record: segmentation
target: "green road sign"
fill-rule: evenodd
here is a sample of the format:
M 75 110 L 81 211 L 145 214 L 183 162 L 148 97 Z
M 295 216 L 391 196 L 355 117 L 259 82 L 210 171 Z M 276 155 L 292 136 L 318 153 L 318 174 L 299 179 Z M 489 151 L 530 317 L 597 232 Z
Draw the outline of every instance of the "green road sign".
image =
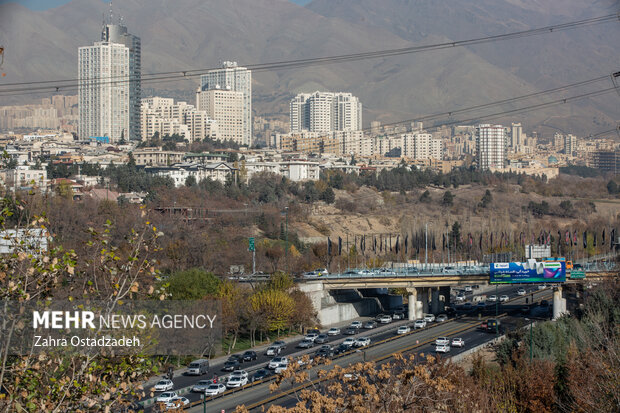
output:
M 248 250 L 251 251 L 255 251 L 255 239 L 254 237 L 250 237 L 249 240 L 249 246 Z
M 581 270 L 572 270 L 570 274 L 570 278 L 573 279 L 584 279 L 586 276 L 585 271 Z

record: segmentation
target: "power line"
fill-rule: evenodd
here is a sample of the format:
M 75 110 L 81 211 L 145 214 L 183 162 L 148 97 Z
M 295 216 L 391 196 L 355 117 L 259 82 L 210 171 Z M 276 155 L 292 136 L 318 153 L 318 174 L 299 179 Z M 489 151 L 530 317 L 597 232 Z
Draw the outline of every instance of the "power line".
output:
M 342 55 L 247 65 L 245 67 L 256 72 L 280 70 L 311 66 L 342 63 L 374 58 L 387 57 L 458 47 L 469 46 L 504 40 L 514 39 L 550 33 L 620 20 L 620 13 L 616 13 L 592 18 L 527 30 L 510 33 L 435 44 Z M 126 79 L 112 80 L 119 77 L 93 78 L 88 86 L 90 87 L 99 85 L 128 83 L 140 80 L 144 83 L 166 82 L 184 78 L 196 77 L 216 68 L 196 69 L 162 72 L 143 75 L 140 79 Z M 0 85 L 0 94 L 35 91 L 39 93 L 59 91 L 76 90 L 78 79 L 64 79 L 64 80 L 24 82 Z M 15 86 L 29 86 L 24 88 L 2 89 Z

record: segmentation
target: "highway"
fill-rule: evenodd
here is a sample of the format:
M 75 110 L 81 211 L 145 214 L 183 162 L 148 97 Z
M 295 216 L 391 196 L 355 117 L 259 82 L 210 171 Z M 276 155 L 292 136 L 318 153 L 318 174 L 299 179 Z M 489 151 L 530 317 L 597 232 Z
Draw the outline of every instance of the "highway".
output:
M 406 320 L 392 322 L 386 329 L 362 330 L 357 335 L 351 337 L 370 336 L 373 344 L 388 339 L 392 340 L 369 348 L 363 352 L 351 354 L 338 359 L 336 363 L 340 365 L 346 365 L 360 361 L 365 357 L 370 361 L 397 352 L 420 343 L 414 351 L 425 352 L 432 350 L 431 346 L 423 344 L 428 340 L 433 341 L 435 337 L 443 335 L 453 336 L 462 332 L 462 336 L 466 341 L 465 350 L 493 338 L 493 335 L 485 334 L 473 331 L 480 322 L 477 316 L 480 311 L 484 312 L 483 318 L 494 316 L 496 309 L 494 303 L 489 303 L 485 309 L 473 307 L 468 316 L 461 310 L 459 319 L 440 323 L 431 323 L 429 327 L 395 339 L 397 326 L 413 323 Z M 251 405 L 270 396 L 267 383 L 225 393 L 223 397 L 206 401 L 209 411 L 220 411 L 224 408 L 228 411 L 241 404 Z M 497 295 L 507 294 L 512 300 L 508 303 L 502 303 L 499 309 L 502 312 L 517 310 L 522 307 L 526 297 L 518 297 L 516 292 L 520 285 L 498 286 Z M 211 378 L 212 374 L 201 376 L 180 376 L 173 379 L 175 385 L 173 390 L 181 392 L 198 381 Z M 258 360 L 247 363 L 243 363 L 241 367 L 252 375 L 254 371 L 265 366 L 272 357 L 259 353 Z M 282 354 L 297 357 L 307 353 L 314 353 L 317 348 L 301 351 L 295 347 L 298 342 L 288 344 Z M 528 290 L 527 299 L 531 297 L 530 292 L 535 293 L 538 301 L 544 295 L 545 300 L 552 298 L 550 289 L 538 291 L 536 287 L 526 286 Z M 219 370 L 221 365 L 213 364 L 210 371 L 220 378 L 228 374 Z M 349 336 L 340 335 L 331 338 L 330 344 L 335 346 Z M 195 393 L 185 394 L 193 403 L 199 402 L 201 396 Z M 505 323 L 509 326 L 516 321 L 509 317 Z M 195 406 L 189 411 L 202 412 L 202 404 L 198 410 Z M 451 354 L 457 354 L 463 350 L 454 348 Z M 487 295 L 495 294 L 495 288 L 491 291 L 487 291 Z M 288 400 L 285 398 L 278 401 L 278 405 Z M 468 302 L 473 295 L 468 295 Z M 463 308 L 457 305 L 457 309 Z

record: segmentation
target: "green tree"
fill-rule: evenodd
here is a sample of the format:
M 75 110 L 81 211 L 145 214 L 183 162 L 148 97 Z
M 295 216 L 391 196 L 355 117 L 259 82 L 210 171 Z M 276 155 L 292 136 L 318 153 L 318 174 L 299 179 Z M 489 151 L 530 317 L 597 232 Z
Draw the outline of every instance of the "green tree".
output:
M 428 203 L 432 202 L 432 199 L 429 191 L 427 190 L 420 196 L 419 201 L 423 203 Z
M 620 192 L 619 189 L 618 185 L 614 180 L 610 180 L 607 184 L 607 189 L 609 194 L 614 195 Z
M 333 204 L 335 201 L 335 194 L 332 188 L 331 187 L 327 187 L 323 192 L 321 195 L 321 199 L 327 203 L 328 204 Z
M 487 208 L 490 204 L 492 201 L 492 195 L 490 191 L 490 190 L 487 189 L 481 200 L 480 206 L 483 208 Z
M 188 175 L 185 181 L 185 186 L 188 187 L 193 187 L 197 185 L 196 179 L 194 175 Z
M 450 191 L 446 191 L 443 196 L 442 201 L 442 205 L 445 206 L 452 206 L 453 204 L 454 196 Z
M 165 284 L 166 288 L 172 299 L 179 300 L 193 300 L 202 299 L 209 296 L 215 296 L 218 292 L 221 281 L 214 274 L 198 268 L 193 268 L 188 270 L 176 272 L 170 276 Z

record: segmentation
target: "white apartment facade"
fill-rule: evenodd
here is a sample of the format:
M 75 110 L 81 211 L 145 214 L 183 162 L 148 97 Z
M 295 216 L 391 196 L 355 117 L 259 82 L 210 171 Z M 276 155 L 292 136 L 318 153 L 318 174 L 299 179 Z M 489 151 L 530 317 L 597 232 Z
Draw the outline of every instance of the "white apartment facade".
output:
M 291 133 L 297 133 L 305 131 L 324 133 L 335 131 L 356 131 L 362 129 L 362 106 L 358 98 L 349 93 L 343 93 L 321 92 L 317 91 L 310 94 L 299 94 L 290 101 L 290 123 Z
M 443 160 L 443 144 L 441 139 L 436 138 L 430 133 L 416 132 L 418 133 L 407 134 L 403 134 L 402 137 L 401 156 L 407 157 L 413 159 L 430 159 Z
M 93 46 L 80 47 L 78 53 L 78 76 L 79 136 L 83 139 L 91 137 L 107 136 L 111 142 L 118 142 L 122 138 L 129 139 L 130 102 L 129 97 L 129 48 L 122 44 L 107 42 L 96 42 Z M 112 83 L 110 79 L 116 80 Z
M 244 145 L 248 144 L 244 121 L 245 116 L 244 109 L 244 93 L 231 90 L 216 89 L 204 90 L 198 89 L 197 94 L 197 106 L 198 110 L 204 111 L 210 119 L 213 119 L 217 124 L 217 134 L 216 139 L 221 141 L 232 140 L 240 145 Z
M 482 170 L 488 170 L 492 168 L 500 170 L 504 168 L 506 164 L 506 136 L 505 129 L 502 125 L 480 124 L 476 130 L 476 159 L 478 164 L 478 168 Z
M 183 102 L 179 102 L 175 103 L 173 99 L 157 97 L 150 97 L 142 100 L 142 113 L 141 117 L 142 123 L 142 141 L 150 138 L 157 132 L 161 136 L 165 135 L 178 134 L 182 136 L 189 142 L 199 141 L 207 137 L 215 139 L 217 130 L 216 122 L 209 118 L 206 112 L 197 110 L 194 106 Z
M 252 78 L 251 71 L 244 67 L 237 66 L 237 62 L 225 61 L 220 69 L 212 70 L 201 76 L 201 91 L 216 90 L 226 90 L 236 92 L 242 93 L 242 131 L 240 144 L 250 146 L 252 143 Z

